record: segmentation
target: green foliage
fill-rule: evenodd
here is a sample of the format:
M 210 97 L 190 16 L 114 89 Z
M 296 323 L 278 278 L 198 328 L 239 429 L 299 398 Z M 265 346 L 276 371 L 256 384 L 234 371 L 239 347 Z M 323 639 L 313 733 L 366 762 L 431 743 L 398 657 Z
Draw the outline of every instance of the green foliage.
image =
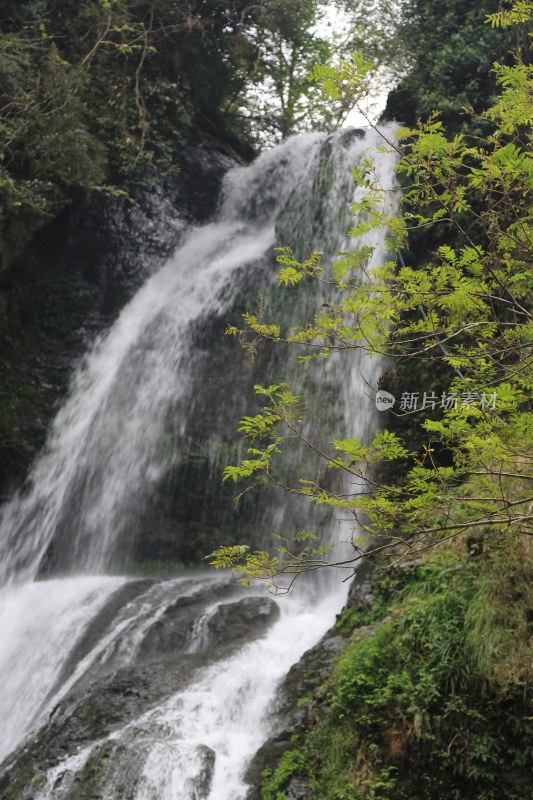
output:
M 247 93 L 235 100 L 233 106 L 255 123 L 255 137 L 262 144 L 275 142 L 289 134 L 313 128 L 328 129 L 338 126 L 352 108 L 350 98 L 340 93 L 328 101 L 321 90 L 322 68 L 331 62 L 338 65 L 363 48 L 368 54 L 368 63 L 389 73 L 396 73 L 403 58 L 398 48 L 397 30 L 401 17 L 400 4 L 379 0 L 335 0 L 327 4 L 313 0 L 294 0 L 289 4 L 283 0 L 272 0 L 258 7 L 260 25 L 246 34 L 251 46 L 257 54 L 253 66 L 256 82 L 250 84 Z M 261 83 L 261 91 L 257 91 L 257 78 Z
M 356 538 L 361 530 L 380 539 L 364 556 L 384 569 L 372 588 L 375 602 L 345 609 L 335 628 L 349 640 L 333 674 L 311 700 L 307 694 L 294 701 L 309 713 L 277 767 L 263 774 L 263 800 L 284 799 L 292 779 L 303 780 L 311 800 L 464 800 L 517 800 L 530 794 L 533 733 L 527 700 L 533 677 L 530 660 L 532 488 L 532 306 L 531 128 L 533 85 L 526 49 L 493 68 L 501 90 L 480 118 L 468 117 L 465 127 L 477 135 L 448 135 L 441 118 L 432 115 L 425 123 L 399 131 L 400 143 L 390 140 L 385 146 L 398 151 L 400 172 L 406 191 L 401 218 L 383 212 L 387 195 L 373 180 L 369 162 L 353 174 L 367 194 L 353 209 L 360 215 L 353 235 L 385 227 L 394 250 L 420 232 L 429 230 L 433 247 L 419 262 L 398 265 L 392 259 L 361 279 L 370 253 L 359 247 L 328 269 L 316 253 L 308 264 L 289 251 L 282 252 L 280 284 L 290 285 L 319 280 L 333 292 L 311 320 L 287 330 L 249 315 L 235 332 L 244 342 L 266 338 L 297 345 L 312 356 L 363 349 L 371 355 L 388 355 L 399 373 L 413 371 L 431 377 L 437 365 L 443 389 L 464 400 L 456 405 L 409 414 L 415 447 L 403 443 L 395 430 L 379 432 L 371 444 L 337 437 L 323 450 L 306 440 L 302 418 L 293 419 L 279 395 L 264 389 L 261 417 L 271 421 L 254 440 L 257 476 L 354 519 L 353 563 L 362 558 L 364 542 Z M 276 587 L 279 575 L 323 567 L 328 560 L 310 556 L 307 565 L 285 545 L 255 574 L 245 557 L 227 562 L 250 579 L 260 577 Z M 288 484 L 278 480 L 277 466 L 294 436 L 323 458 L 324 469 L 317 478 L 308 477 L 303 463 L 299 479 Z M 330 95 L 346 93 L 355 98 L 366 92 L 363 56 L 339 69 L 318 69 Z M 492 43 L 500 25 L 531 20 L 532 4 L 518 2 L 489 18 L 486 28 Z M 486 59 L 486 38 L 481 37 L 479 51 L 471 52 L 474 64 Z M 265 466 L 260 455 L 275 442 L 276 456 Z M 458 15 L 459 3 L 435 11 L 441 16 Z M 332 489 L 331 472 L 345 477 L 344 487 Z M 472 17 L 486 10 L 468 8 L 467 31 Z M 455 99 L 444 115 L 453 120 Z M 494 392 L 495 404 L 481 401 Z M 425 103 L 433 87 L 420 94 Z
M 317 26 L 322 14 L 321 4 L 312 0 L 295 0 L 289 5 L 278 0 L 273 0 L 263 6 L 259 14 L 260 26 L 248 35 L 249 44 L 257 54 L 253 67 L 255 74 L 261 78 L 262 89 L 258 92 L 256 82 L 250 84 L 247 93 L 237 99 L 234 104 L 239 111 L 253 121 L 256 138 L 262 144 L 277 141 L 296 131 L 323 124 L 331 124 L 333 115 L 331 108 L 324 104 L 317 82 L 310 82 L 307 76 L 314 65 L 330 60 L 334 51 L 331 41 L 318 33 Z
M 262 794 L 262 800 L 284 800 L 285 796 L 285 792 L 281 791 L 292 776 L 301 770 L 305 763 L 303 753 L 298 750 L 292 750 L 286 752 L 281 759 L 272 780 L 265 783 Z
M 338 660 L 336 670 L 312 700 L 309 721 L 301 731 L 296 747 L 285 753 L 277 769 L 263 779 L 263 798 L 282 798 L 290 778 L 296 775 L 309 787 L 311 800 L 368 800 L 410 800 L 414 798 L 496 800 L 526 797 L 533 751 L 533 730 L 527 712 L 527 691 L 532 679 L 527 621 L 533 599 L 531 591 L 531 553 L 524 541 L 516 538 L 510 551 L 500 552 L 495 536 L 487 535 L 482 555 L 470 555 L 456 543 L 433 552 L 427 562 L 374 579 L 373 590 L 378 603 L 363 616 L 352 613 L 353 626 L 350 641 Z M 502 573 L 514 576 L 502 583 Z M 367 627 L 373 616 L 373 629 Z
M 533 519 L 533 435 L 531 399 L 533 377 L 531 288 L 533 206 L 531 200 L 533 161 L 531 153 L 533 94 L 532 74 L 518 53 L 513 67 L 494 67 L 503 91 L 482 117 L 491 133 L 483 139 L 459 134 L 447 137 L 442 121 L 434 115 L 425 123 L 397 132 L 400 143 L 385 141 L 387 147 L 399 153 L 398 171 L 407 180 L 402 217 L 394 216 L 387 189 L 374 180 L 370 160 L 353 175 L 365 192 L 353 206 L 359 220 L 351 235 L 358 237 L 372 230 L 385 230 L 393 250 L 400 247 L 410 232 L 430 228 L 438 240 L 439 231 L 454 231 L 457 245 L 443 244 L 415 268 L 390 261 L 366 272 L 367 248 L 357 248 L 329 269 L 320 264 L 319 253 L 300 263 L 289 249 L 280 253 L 282 286 L 313 279 L 332 289 L 332 295 L 308 323 L 285 331 L 247 315 L 241 338 L 269 338 L 298 345 L 314 357 L 362 349 L 372 356 L 385 355 L 400 364 L 409 358 L 419 365 L 441 363 L 453 375 L 446 400 L 436 397 L 426 407 L 430 412 L 440 405 L 439 414 L 420 414 L 417 453 L 411 453 L 394 432 L 379 432 L 370 445 L 363 446 L 357 441 L 333 440 L 330 451 L 307 441 L 289 388 L 260 390 L 265 407 L 258 417 L 247 419 L 241 429 L 253 445 L 249 459 L 225 472 L 234 479 L 257 476 L 353 519 L 352 564 L 362 557 L 368 536 L 385 536 L 399 559 L 414 549 L 421 552 L 440 540 L 463 532 L 491 528 L 505 538 L 515 532 L 530 536 Z M 283 449 L 296 437 L 328 465 L 317 477 L 306 476 L 304 464 L 297 481 L 282 480 L 277 469 Z M 365 79 L 365 60 L 356 59 L 339 70 L 321 69 L 328 93 L 349 93 L 356 98 Z M 276 572 L 305 570 L 299 557 L 297 563 L 284 555 L 264 573 L 270 584 Z M 381 467 L 386 462 L 403 464 L 404 480 L 382 481 Z M 325 560 L 310 558 L 309 570 L 325 565 Z M 448 452 L 445 464 L 435 459 L 435 450 Z M 335 485 L 329 475 L 334 469 L 344 481 Z M 233 563 L 247 573 L 247 557 Z
M 407 73 L 389 96 L 386 113 L 388 118 L 401 120 L 411 126 L 437 110 L 447 125 L 456 130 L 486 131 L 486 126 L 479 117 L 464 114 L 464 109 L 472 107 L 478 114 L 489 106 L 498 90 L 491 69 L 494 61 L 502 59 L 515 43 L 513 33 L 494 29 L 494 23 L 486 25 L 487 14 L 500 14 L 500 0 L 485 0 L 481 3 L 453 0 L 443 3 L 438 0 L 413 0 L 402 5 L 403 11 L 396 34 L 397 46 L 409 65 Z
M 90 191 L 116 191 L 117 182 L 174 169 L 180 146 L 192 139 L 201 141 L 213 136 L 250 156 L 250 142 L 262 139 L 269 119 L 269 141 L 309 124 L 319 124 L 326 113 L 324 104 L 318 102 L 319 90 L 305 79 L 309 66 L 328 59 L 332 52 L 327 40 L 311 32 L 319 14 L 319 4 L 313 0 L 300 0 L 290 5 L 273 0 L 255 6 L 242 0 L 191 2 L 187 0 L 102 0 L 84 4 L 55 0 L 23 0 L 3 4 L 0 14 L 0 229 L 2 236 L 0 269 L 12 262 L 35 230 L 54 217 L 66 204 Z M 257 113 L 264 97 L 265 110 Z

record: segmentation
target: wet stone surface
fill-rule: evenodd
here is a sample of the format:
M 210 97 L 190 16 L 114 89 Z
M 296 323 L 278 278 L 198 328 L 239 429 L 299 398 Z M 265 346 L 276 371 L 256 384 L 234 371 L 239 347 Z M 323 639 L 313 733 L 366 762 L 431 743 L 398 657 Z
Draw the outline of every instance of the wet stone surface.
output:
M 8 759 L 0 776 L 0 797 L 4 800 L 34 800 L 42 796 L 56 800 L 108 800 L 111 786 L 118 797 L 130 797 L 134 787 L 144 786 L 143 765 L 159 753 L 170 764 L 181 758 L 194 758 L 197 763 L 194 791 L 199 800 L 208 795 L 214 766 L 214 753 L 207 747 L 198 745 L 188 754 L 183 740 L 146 715 L 192 683 L 199 670 L 229 655 L 241 645 L 263 635 L 279 616 L 278 604 L 268 597 L 239 596 L 234 583 L 220 581 L 169 604 L 156 622 L 148 628 L 129 665 L 117 666 L 117 653 L 98 669 L 91 668 L 90 678 L 81 679 L 50 713 L 42 728 Z M 128 603 L 138 602 L 161 585 L 154 581 L 131 581 L 114 594 L 73 651 L 70 670 L 75 668 L 75 658 L 81 659 Z M 192 648 L 195 623 L 204 616 L 208 622 L 209 634 L 199 653 Z M 80 758 L 88 747 L 91 752 L 84 766 L 72 759 Z M 169 774 L 168 782 L 177 779 Z

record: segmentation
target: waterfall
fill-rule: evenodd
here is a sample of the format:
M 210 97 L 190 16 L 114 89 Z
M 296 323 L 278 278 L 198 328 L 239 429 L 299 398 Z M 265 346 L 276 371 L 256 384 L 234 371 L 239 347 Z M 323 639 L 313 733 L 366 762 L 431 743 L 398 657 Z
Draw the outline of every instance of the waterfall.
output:
M 150 659 L 150 637 L 173 615 L 193 613 L 182 636 L 180 625 L 173 629 L 171 653 L 181 652 L 184 685 L 178 687 L 174 673 L 167 669 L 168 684 L 150 689 L 149 707 L 107 726 L 94 740 L 46 763 L 44 785 L 34 797 L 76 800 L 76 782 L 104 753 L 110 764 L 99 777 L 99 790 L 111 797 L 120 785 L 133 800 L 237 800 L 245 797 L 244 767 L 268 734 L 271 704 L 278 684 L 290 667 L 329 629 L 348 592 L 336 575 L 320 588 L 310 585 L 279 601 L 280 618 L 250 641 L 235 640 L 215 646 L 206 627 L 216 616 L 257 596 L 257 589 L 239 593 L 230 576 L 201 573 L 147 583 L 108 574 L 128 547 L 128 533 L 172 467 L 174 456 L 159 445 L 169 425 L 177 436 L 184 432 L 193 395 L 203 388 L 195 383 L 194 332 L 214 316 L 223 316 L 243 282 L 259 272 L 272 274 L 272 247 L 277 243 L 293 245 L 300 253 L 316 247 L 330 256 L 345 246 L 353 192 L 350 169 L 381 142 L 375 133 L 342 131 L 335 135 L 307 134 L 293 138 L 259 157 L 252 165 L 231 170 L 226 176 L 219 209 L 212 223 L 192 229 L 169 261 L 147 280 L 110 329 L 95 342 L 74 377 L 71 393 L 56 417 L 46 445 L 23 487 L 0 511 L 0 672 L 0 717 L 8 722 L 0 731 L 0 760 L 37 735 L 41 726 L 53 724 L 73 691 L 90 691 L 90 680 L 107 680 L 118 671 L 128 676 Z M 376 421 L 357 357 L 349 364 L 335 359 L 321 367 L 314 384 L 326 381 L 336 392 L 345 435 L 369 434 Z M 394 157 L 376 150 L 372 156 L 383 184 L 393 184 Z M 282 521 L 291 501 L 283 496 L 269 518 L 271 527 Z M 46 559 L 68 576 L 41 580 Z M 385 255 L 385 242 L 369 240 L 377 264 Z M 8 775 L 18 756 L 4 762 Z M 339 528 L 331 527 L 330 539 L 339 538 Z

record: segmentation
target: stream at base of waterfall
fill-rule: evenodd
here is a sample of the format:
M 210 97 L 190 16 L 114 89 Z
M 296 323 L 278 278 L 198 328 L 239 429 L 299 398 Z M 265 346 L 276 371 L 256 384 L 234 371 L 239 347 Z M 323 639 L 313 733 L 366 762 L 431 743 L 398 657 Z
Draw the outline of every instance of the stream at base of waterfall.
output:
M 290 594 L 272 598 L 259 588 L 241 589 L 233 576 L 196 569 L 162 580 L 112 575 L 112 567 L 130 529 L 172 466 L 159 444 L 171 414 L 184 420 L 195 385 L 194 331 L 212 317 L 223 317 L 246 274 L 259 268 L 274 274 L 272 252 L 276 243 L 291 244 L 291 233 L 304 230 L 311 245 L 331 254 L 345 247 L 353 189 L 350 171 L 370 149 L 382 184 L 393 186 L 394 155 L 376 151 L 380 142 L 375 133 L 303 134 L 260 156 L 251 166 L 234 168 L 226 175 L 219 211 L 211 224 L 192 229 L 167 264 L 152 275 L 120 314 L 113 327 L 95 341 L 74 377 L 71 393 L 55 419 L 46 446 L 31 471 L 26 484 L 0 511 L 0 762 L 0 784 L 8 787 L 11 773 L 21 782 L 14 800 L 76 800 L 90 796 L 134 800 L 242 800 L 246 794 L 245 767 L 272 730 L 277 687 L 294 663 L 327 632 L 344 604 L 348 589 L 337 572 L 319 581 L 302 583 Z M 351 366 L 318 365 L 338 387 L 338 402 L 346 436 L 372 434 L 377 422 L 357 358 Z M 61 577 L 43 577 L 44 560 L 50 576 L 50 553 L 61 551 Z M 331 523 L 327 544 L 350 538 L 351 530 Z M 376 265 L 386 257 L 385 242 L 371 240 Z M 25 758 L 33 771 L 25 785 L 16 770 Z M 273 532 L 281 510 L 292 498 L 281 496 L 272 518 Z M 324 159 L 328 159 L 330 182 L 324 180 Z

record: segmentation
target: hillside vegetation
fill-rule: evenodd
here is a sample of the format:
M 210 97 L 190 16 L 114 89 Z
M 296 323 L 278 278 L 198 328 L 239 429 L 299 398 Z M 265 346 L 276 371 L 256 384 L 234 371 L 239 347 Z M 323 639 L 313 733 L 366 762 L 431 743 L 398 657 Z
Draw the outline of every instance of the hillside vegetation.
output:
M 369 442 L 340 438 L 317 449 L 324 460 L 324 470 L 310 475 L 304 462 L 293 481 L 285 480 L 282 466 L 295 438 L 305 443 L 305 403 L 285 384 L 257 388 L 263 406 L 257 415 L 244 418 L 240 427 L 250 446 L 245 460 L 226 469 L 225 479 L 271 482 L 353 522 L 352 558 L 336 567 L 369 562 L 376 565 L 372 603 L 347 609 L 337 627 L 349 640 L 330 678 L 312 695 L 293 699 L 306 710 L 305 720 L 281 760 L 264 771 L 263 800 L 298 797 L 325 800 L 444 798 L 516 800 L 532 793 L 531 671 L 533 487 L 532 135 L 533 75 L 530 58 L 532 3 L 515 2 L 482 19 L 469 13 L 462 43 L 475 61 L 496 32 L 517 45 L 456 96 L 458 72 L 450 82 L 429 83 L 453 57 L 439 19 L 457 44 L 461 41 L 460 11 L 470 4 L 456 3 L 442 19 L 435 9 L 437 51 L 423 52 L 416 67 L 395 93 L 412 92 L 408 113 L 431 112 L 429 118 L 400 129 L 397 140 L 384 138 L 384 147 L 397 151 L 404 198 L 399 216 L 388 201 L 391 189 L 377 183 L 370 160 L 355 170 L 354 177 L 366 194 L 353 205 L 359 220 L 352 233 L 355 239 L 372 230 L 386 230 L 395 258 L 371 271 L 365 269 L 369 247 L 357 246 L 328 269 L 317 252 L 301 262 L 289 248 L 280 254 L 280 285 L 316 280 L 332 288 L 331 296 L 313 318 L 287 330 L 258 314 L 246 313 L 243 326 L 230 330 L 249 347 L 264 339 L 298 346 L 306 362 L 340 352 L 348 359 L 359 349 L 390 359 L 375 390 L 393 392 L 397 402 L 386 426 Z M 301 531 L 272 553 L 250 551 L 245 547 L 221 548 L 212 555 L 215 565 L 239 569 L 245 580 L 262 580 L 277 588 L 305 573 L 328 568 L 328 552 L 310 531 Z M 356 100 L 364 96 L 370 63 L 361 55 L 339 67 L 315 69 L 328 95 L 335 99 L 347 92 Z M 474 46 L 471 25 L 476 17 L 483 27 Z M 419 3 L 428 13 L 417 21 L 427 27 L 433 3 Z M 480 103 L 476 87 L 491 87 Z M 458 109 L 473 90 L 472 107 Z

